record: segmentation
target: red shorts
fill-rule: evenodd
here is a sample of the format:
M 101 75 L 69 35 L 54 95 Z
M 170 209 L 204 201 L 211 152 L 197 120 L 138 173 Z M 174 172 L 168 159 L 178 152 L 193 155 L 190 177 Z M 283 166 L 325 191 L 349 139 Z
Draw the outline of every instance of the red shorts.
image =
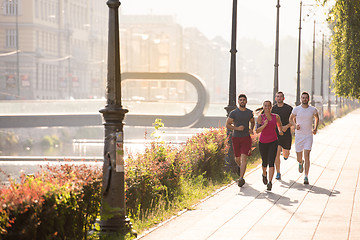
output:
M 252 155 L 251 154 L 251 151 L 252 141 L 250 136 L 245 136 L 247 137 L 232 137 L 232 141 L 233 149 L 235 157 L 240 157 L 242 153 L 248 156 Z

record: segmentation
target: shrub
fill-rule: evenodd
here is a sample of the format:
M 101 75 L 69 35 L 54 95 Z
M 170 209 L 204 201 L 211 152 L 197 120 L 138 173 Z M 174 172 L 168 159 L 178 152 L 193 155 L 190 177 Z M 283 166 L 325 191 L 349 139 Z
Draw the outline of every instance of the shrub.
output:
M 9 186 L 0 189 L 0 238 L 5 240 L 8 239 L 86 239 L 87 232 L 92 227 L 99 212 L 101 197 L 101 172 L 86 165 L 73 165 L 67 164 L 60 167 L 51 167 L 49 166 L 32 177 L 21 176 L 21 182 L 19 183 L 12 181 Z
M 171 201 L 179 190 L 180 188 L 180 177 L 182 174 L 182 163 L 178 161 L 178 151 L 176 148 L 156 142 L 152 142 L 146 150 L 144 154 L 139 154 L 135 156 L 131 156 L 127 159 L 126 178 L 126 195 L 128 212 L 133 215 L 137 215 L 139 210 L 145 210 L 149 209 L 158 203 L 160 199 L 166 199 L 166 201 Z
M 325 110 L 323 114 L 323 121 L 326 122 L 330 122 L 334 119 L 334 115 L 333 112 L 328 112 L 330 111 Z
M 206 178 L 211 179 L 216 181 L 221 180 L 224 176 L 224 172 L 225 156 L 227 153 L 229 148 L 228 143 L 227 136 L 225 128 L 221 128 L 217 129 L 212 129 L 206 130 L 202 133 L 196 135 L 189 139 L 188 140 L 181 156 L 188 158 L 191 164 L 192 170 L 191 175 L 196 176 L 204 174 Z
M 17 147 L 19 142 L 19 137 L 13 132 L 0 131 L 0 151 L 8 150 L 12 148 Z
M 133 216 L 139 216 L 140 212 L 148 211 L 162 200 L 169 203 L 176 197 L 181 195 L 181 179 L 188 178 L 194 178 L 204 175 L 208 180 L 221 181 L 224 177 L 224 167 L 225 155 L 228 151 L 226 131 L 224 127 L 220 129 L 211 129 L 190 138 L 185 145 L 178 149 L 165 144 L 161 142 L 152 142 L 146 150 L 144 154 L 139 154 L 134 156 L 130 156 L 127 160 L 126 173 L 126 196 L 128 212 Z
M 61 141 L 60 140 L 56 135 L 51 135 L 53 136 L 44 136 L 44 137 L 41 142 L 42 147 L 46 148 L 55 147 L 59 147 L 61 145 Z

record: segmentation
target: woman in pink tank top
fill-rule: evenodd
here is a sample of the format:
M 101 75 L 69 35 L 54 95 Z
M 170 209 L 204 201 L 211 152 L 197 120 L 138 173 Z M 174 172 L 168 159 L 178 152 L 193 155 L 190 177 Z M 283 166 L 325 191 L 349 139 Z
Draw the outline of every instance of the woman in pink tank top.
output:
M 279 135 L 283 135 L 282 128 L 282 124 L 279 115 L 271 113 L 272 107 L 272 103 L 268 100 L 263 102 L 263 107 L 258 110 L 263 110 L 262 114 L 257 119 L 256 133 L 260 133 L 259 144 L 259 148 L 262 159 L 262 167 L 263 171 L 262 178 L 264 184 L 267 185 L 267 190 L 271 191 L 272 185 L 272 181 L 274 173 L 274 164 L 276 156 L 278 145 L 278 140 L 276 130 L 278 126 Z M 269 179 L 268 181 L 267 174 L 267 166 L 269 166 Z

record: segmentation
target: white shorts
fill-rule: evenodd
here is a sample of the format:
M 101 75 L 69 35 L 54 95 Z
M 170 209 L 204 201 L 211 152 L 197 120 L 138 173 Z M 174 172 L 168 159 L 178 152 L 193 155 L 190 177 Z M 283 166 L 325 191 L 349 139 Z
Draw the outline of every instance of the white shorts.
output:
M 311 150 L 313 141 L 313 135 L 295 135 L 295 148 L 296 152 L 302 152 L 304 150 Z

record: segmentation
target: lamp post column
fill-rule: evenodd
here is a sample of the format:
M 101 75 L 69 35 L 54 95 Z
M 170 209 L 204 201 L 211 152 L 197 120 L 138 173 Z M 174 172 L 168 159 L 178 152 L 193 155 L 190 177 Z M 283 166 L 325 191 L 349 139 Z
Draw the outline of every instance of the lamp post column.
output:
M 298 46 L 298 55 L 297 72 L 297 83 L 296 96 L 296 100 L 295 104 L 296 106 L 300 105 L 300 62 L 301 56 L 300 58 L 301 50 L 301 27 L 302 5 L 302 1 L 300 1 L 300 10 L 299 25 L 299 29 Z
M 312 68 L 312 73 L 311 90 L 311 105 L 314 106 L 315 106 L 314 96 L 315 88 L 315 25 L 316 21 L 314 19 L 314 23 L 313 38 L 313 51 Z
M 280 4 L 280 0 L 278 0 L 277 3 L 277 11 L 276 30 L 276 38 L 275 51 L 275 55 L 274 74 L 274 78 L 273 97 L 273 103 L 275 103 L 275 96 L 278 91 L 278 69 L 279 65 L 278 61 L 279 57 L 279 16 Z
M 329 50 L 329 75 L 328 90 L 328 108 L 329 116 L 331 119 L 331 100 L 330 96 L 331 92 L 331 53 Z
M 123 119 L 128 110 L 122 108 L 121 101 L 121 86 L 120 63 L 119 28 L 119 24 L 118 9 L 121 3 L 117 0 L 108 0 L 107 4 L 109 8 L 108 47 L 108 64 L 107 87 L 107 104 L 104 109 L 100 110 L 103 115 L 105 130 L 104 163 L 103 168 L 103 184 L 100 229 L 102 234 L 125 234 L 131 231 L 131 225 L 130 221 L 126 216 L 125 190 L 124 185 L 124 175 L 123 142 Z
M 236 55 L 237 51 L 236 49 L 237 17 L 237 0 L 233 0 L 232 25 L 231 47 L 230 54 L 231 52 L 230 68 L 229 91 L 229 97 L 228 106 L 226 107 L 225 108 L 227 112 L 227 116 L 229 116 L 230 112 L 236 108 Z M 234 158 L 232 145 L 231 134 L 232 130 L 227 130 L 227 135 L 229 138 L 229 143 L 230 147 L 229 152 L 227 156 L 226 163 L 233 171 L 236 171 L 237 167 Z
M 14 3 L 14 8 L 16 12 L 15 11 L 16 23 L 16 40 L 15 38 L 16 44 L 16 69 L 17 91 L 17 95 L 18 99 L 21 99 L 20 93 L 21 95 L 20 84 L 20 79 L 19 62 L 19 32 L 18 23 L 19 5 L 19 1 L 15 2 Z
M 321 83 L 320 87 L 321 103 L 321 118 L 323 121 L 323 109 L 324 111 L 323 104 L 324 95 L 323 88 L 323 82 L 324 78 L 323 74 L 324 72 L 324 46 L 325 42 L 324 41 L 324 34 L 323 32 L 322 39 L 322 50 L 321 67 Z

